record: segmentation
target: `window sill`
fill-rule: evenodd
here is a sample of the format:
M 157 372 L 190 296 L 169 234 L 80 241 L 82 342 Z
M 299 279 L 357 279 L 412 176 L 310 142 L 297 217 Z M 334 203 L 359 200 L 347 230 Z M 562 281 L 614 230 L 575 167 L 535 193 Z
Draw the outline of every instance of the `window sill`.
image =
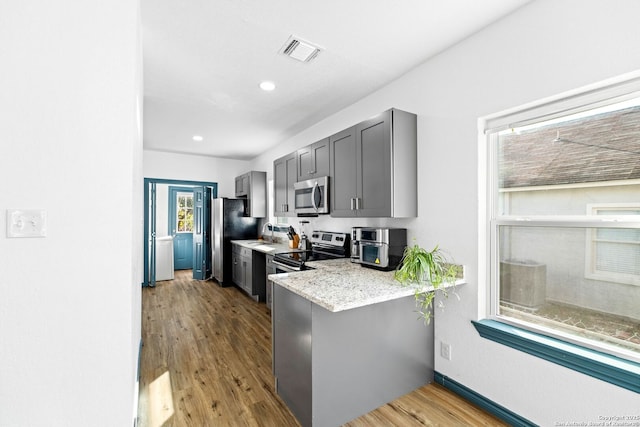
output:
M 640 394 L 640 364 L 590 349 L 536 333 L 490 319 L 471 321 L 481 337 L 513 348 L 568 368 L 591 376 Z

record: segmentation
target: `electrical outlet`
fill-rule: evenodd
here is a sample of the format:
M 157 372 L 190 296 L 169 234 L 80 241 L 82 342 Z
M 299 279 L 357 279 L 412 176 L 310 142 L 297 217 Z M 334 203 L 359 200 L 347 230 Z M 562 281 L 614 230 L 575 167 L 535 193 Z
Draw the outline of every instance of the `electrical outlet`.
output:
M 443 359 L 451 360 L 451 346 L 448 344 L 441 341 L 441 357 L 445 358 Z

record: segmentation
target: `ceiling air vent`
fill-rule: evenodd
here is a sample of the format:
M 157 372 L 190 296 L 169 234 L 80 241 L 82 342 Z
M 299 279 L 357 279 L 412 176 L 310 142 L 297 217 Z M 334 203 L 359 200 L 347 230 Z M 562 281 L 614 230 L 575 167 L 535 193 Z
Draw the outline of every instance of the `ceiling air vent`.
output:
M 295 36 L 290 36 L 289 38 L 282 48 L 280 53 L 302 62 L 309 62 L 317 56 L 321 49 L 314 45 Z

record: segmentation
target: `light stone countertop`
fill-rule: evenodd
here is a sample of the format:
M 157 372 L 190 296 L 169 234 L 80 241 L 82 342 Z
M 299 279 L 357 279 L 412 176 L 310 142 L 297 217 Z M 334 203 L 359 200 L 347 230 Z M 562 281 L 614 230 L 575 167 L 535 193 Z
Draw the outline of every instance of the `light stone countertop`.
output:
M 316 269 L 292 273 L 284 273 L 269 275 L 269 279 L 275 283 L 332 312 L 337 312 L 356 308 L 413 295 L 415 292 L 414 287 L 402 285 L 394 279 L 394 271 L 382 271 L 365 267 L 357 263 L 353 263 L 348 259 L 315 261 L 307 264 Z M 454 284 L 445 287 L 449 287 L 465 283 L 464 280 L 459 280 Z M 432 286 L 425 289 L 425 291 L 433 290 Z
M 257 251 L 262 252 L 266 254 L 273 254 L 285 252 L 290 252 L 295 249 L 290 248 L 287 243 L 272 243 L 267 241 L 252 239 L 250 240 L 231 240 L 231 243 L 234 243 L 246 248 Z

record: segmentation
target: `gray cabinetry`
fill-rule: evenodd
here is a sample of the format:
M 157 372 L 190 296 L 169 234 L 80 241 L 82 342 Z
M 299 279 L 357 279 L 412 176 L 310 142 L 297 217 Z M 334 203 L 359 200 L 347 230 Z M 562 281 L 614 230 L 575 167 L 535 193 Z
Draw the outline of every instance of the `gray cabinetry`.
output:
M 340 312 L 331 312 L 283 287 L 276 284 L 273 288 L 272 326 L 273 330 L 273 366 L 277 392 L 303 426 L 335 426 L 343 424 L 433 380 L 434 349 L 433 323 L 426 325 L 415 317 L 415 299 L 411 296 Z
M 242 247 L 236 244 L 232 244 L 232 279 L 233 283 L 243 288 L 245 279 L 243 263 L 242 262 Z
M 269 281 L 267 276 L 270 274 L 276 274 L 276 268 L 273 262 L 275 256 L 271 254 L 265 254 L 265 270 L 266 304 L 270 310 L 272 306 L 272 288 L 273 284 Z
M 250 295 L 252 295 L 252 282 L 253 278 L 252 271 L 252 251 L 245 248 L 243 248 L 243 253 L 241 257 L 242 265 L 242 273 L 243 279 L 241 288 Z
M 330 137 L 330 160 L 331 170 L 330 174 L 331 178 L 330 182 L 331 194 L 331 215 L 341 217 L 356 216 L 354 200 L 357 193 L 357 172 L 356 168 L 357 158 L 357 154 L 355 132 L 355 126 L 338 133 Z
M 357 193 L 355 197 L 355 210 L 358 216 L 373 217 L 386 217 L 393 216 L 392 209 L 392 191 L 391 154 L 393 142 L 390 131 L 391 127 L 391 112 L 387 111 L 379 116 L 356 125 L 356 147 L 359 151 L 356 162 L 357 176 Z M 412 161 L 416 161 L 415 156 Z
M 288 216 L 295 216 L 294 205 L 294 192 L 293 185 L 297 180 L 297 152 L 289 154 L 274 161 L 274 215 L 279 217 Z
M 276 390 L 296 417 L 302 426 L 312 426 L 312 342 L 310 338 L 312 330 L 311 315 L 311 302 L 277 285 L 273 286 L 274 295 L 272 315 L 273 371 L 276 378 Z
M 262 218 L 266 217 L 266 211 L 267 207 L 266 200 L 267 196 L 266 189 L 266 172 L 262 171 L 251 171 L 235 178 L 235 197 L 238 198 L 246 199 L 245 210 L 245 215 L 256 218 Z
M 417 217 L 417 120 L 416 115 L 399 110 L 391 109 L 330 137 L 330 154 L 332 217 Z
M 247 195 L 249 191 L 249 186 L 250 176 L 248 173 L 242 175 L 235 178 L 235 197 L 242 197 Z
M 232 282 L 257 301 L 265 301 L 266 296 L 265 265 L 265 254 L 242 246 L 235 243 L 232 246 Z
M 233 262 L 232 278 L 233 282 L 247 293 L 251 294 L 252 266 L 252 251 L 237 244 L 233 244 L 233 248 L 232 252 Z
M 266 284 L 265 261 L 265 253 L 256 250 L 252 250 L 251 257 L 251 287 L 250 291 L 247 292 L 257 301 L 266 302 Z
M 330 174 L 329 159 L 330 159 L 329 148 L 329 138 L 325 138 L 317 142 L 301 149 L 297 151 L 297 181 L 300 181 L 316 177 L 327 176 Z

